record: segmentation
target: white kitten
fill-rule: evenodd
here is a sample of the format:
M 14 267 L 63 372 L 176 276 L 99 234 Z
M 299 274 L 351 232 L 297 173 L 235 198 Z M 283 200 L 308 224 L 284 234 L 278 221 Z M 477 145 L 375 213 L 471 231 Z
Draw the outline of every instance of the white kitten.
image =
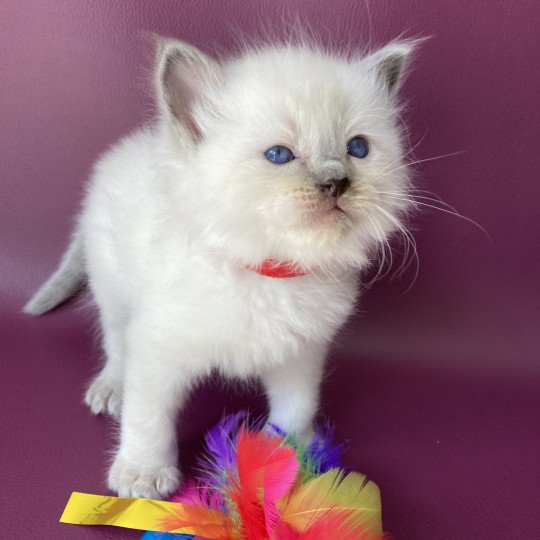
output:
M 358 293 L 356 271 L 366 266 L 387 236 L 400 225 L 408 182 L 398 126 L 396 90 L 413 42 L 393 43 L 366 57 L 337 56 L 307 44 L 263 46 L 247 51 L 239 58 L 219 63 L 188 44 L 166 39 L 160 45 L 155 84 L 162 114 L 155 127 L 141 130 L 121 141 L 96 163 L 76 232 L 58 270 L 25 307 L 27 313 L 40 314 L 61 303 L 87 281 L 99 308 L 107 362 L 90 386 L 85 399 L 92 411 L 121 417 L 120 445 L 109 475 L 109 487 L 126 497 L 162 498 L 179 486 L 175 424 L 177 413 L 194 382 L 215 369 L 227 377 L 260 377 L 269 395 L 270 421 L 308 437 L 318 405 L 319 389 L 328 345 L 353 309 Z M 261 274 L 269 259 L 281 270 L 292 270 L 296 277 L 269 277 Z

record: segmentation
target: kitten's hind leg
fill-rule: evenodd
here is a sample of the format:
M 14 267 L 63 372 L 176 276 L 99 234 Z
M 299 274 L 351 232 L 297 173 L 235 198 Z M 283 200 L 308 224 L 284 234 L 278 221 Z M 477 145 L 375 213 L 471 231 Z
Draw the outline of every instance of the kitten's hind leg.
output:
M 84 401 L 95 415 L 104 414 L 119 418 L 121 413 L 123 389 L 124 366 L 125 356 L 125 336 L 127 321 L 125 314 L 121 315 L 114 311 L 111 305 L 100 305 L 100 314 L 103 336 L 103 347 L 106 358 L 106 363 L 100 372 L 91 382 L 86 392 Z
M 313 433 L 313 422 L 319 406 L 320 385 L 323 374 L 324 362 L 326 354 L 326 346 L 312 345 L 303 349 L 285 365 L 280 365 L 268 370 L 262 374 L 261 378 L 266 390 L 270 408 L 269 421 L 289 433 L 294 433 L 298 439 L 305 440 L 310 439 Z

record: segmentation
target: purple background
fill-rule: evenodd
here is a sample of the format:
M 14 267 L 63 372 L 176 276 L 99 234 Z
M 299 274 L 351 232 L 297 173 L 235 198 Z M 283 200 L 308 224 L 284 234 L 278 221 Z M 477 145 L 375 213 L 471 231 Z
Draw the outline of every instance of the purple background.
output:
M 148 82 L 152 56 L 148 31 L 188 40 L 208 51 L 232 49 L 238 31 L 251 35 L 297 13 L 316 30 L 340 43 L 381 44 L 399 35 L 431 37 L 421 47 L 402 93 L 410 105 L 405 115 L 417 159 L 461 153 L 417 165 L 417 186 L 434 192 L 488 230 L 491 241 L 467 221 L 439 212 L 423 212 L 412 220 L 421 264 L 417 281 L 406 294 L 415 273 L 411 269 L 399 280 L 382 279 L 366 295 L 359 314 L 341 335 L 332 354 L 334 361 L 324 388 L 323 412 L 335 422 L 339 438 L 350 440 L 345 463 L 370 475 L 381 487 L 385 526 L 399 538 L 540 538 L 540 473 L 538 420 L 540 411 L 539 316 L 539 171 L 540 2 L 444 2 L 417 0 L 225 2 L 213 1 L 57 1 L 3 0 L 0 4 L 0 151 L 0 358 L 3 387 L 0 435 L 0 524 L 16 538 L 138 538 L 137 532 L 56 524 L 71 490 L 105 493 L 104 473 L 113 438 L 112 422 L 91 416 L 80 403 L 84 387 L 100 358 L 94 316 L 74 303 L 37 320 L 20 314 L 20 306 L 53 269 L 65 247 L 92 161 L 119 137 L 151 116 L 153 104 Z M 248 406 L 264 412 L 264 400 L 257 389 L 236 394 L 211 382 L 195 393 L 180 424 L 184 461 L 189 468 L 205 431 L 227 410 Z

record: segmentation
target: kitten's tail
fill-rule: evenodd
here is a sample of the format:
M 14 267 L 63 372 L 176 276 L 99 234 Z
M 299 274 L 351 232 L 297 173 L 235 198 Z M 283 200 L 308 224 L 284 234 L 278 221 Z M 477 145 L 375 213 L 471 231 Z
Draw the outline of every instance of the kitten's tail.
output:
M 31 315 L 41 315 L 51 310 L 77 293 L 85 284 L 86 278 L 81 232 L 77 229 L 74 233 L 70 245 L 64 254 L 58 267 L 49 279 L 44 283 L 23 308 L 24 312 Z

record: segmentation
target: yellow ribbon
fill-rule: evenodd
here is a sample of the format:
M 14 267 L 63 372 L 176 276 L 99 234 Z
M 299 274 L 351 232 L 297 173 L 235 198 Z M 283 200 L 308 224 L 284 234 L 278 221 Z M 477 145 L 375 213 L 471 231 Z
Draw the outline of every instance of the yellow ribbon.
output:
M 284 515 L 284 521 L 299 530 L 304 530 L 312 519 L 330 508 L 341 509 L 353 512 L 351 519 L 356 522 L 365 522 L 375 537 L 379 538 L 382 531 L 381 520 L 381 508 L 379 488 L 372 482 L 368 482 L 365 476 L 358 473 L 351 473 L 347 475 L 339 469 L 332 469 L 308 482 L 287 498 L 281 509 Z M 200 529 L 198 525 L 176 528 L 172 531 L 167 530 L 163 519 L 167 517 L 181 517 L 184 512 L 189 515 L 186 506 L 180 503 L 136 498 L 125 498 L 87 494 L 78 492 L 73 492 L 60 519 L 62 523 L 85 525 L 106 525 L 147 531 L 170 532 L 196 535 Z
M 123 498 L 88 494 L 77 492 L 73 492 L 60 519 L 62 523 L 85 525 L 105 525 L 149 531 L 167 532 L 160 520 L 168 515 L 175 515 L 182 510 L 183 504 L 177 503 L 135 498 Z M 195 528 L 190 527 L 175 529 L 174 533 L 196 534 Z

